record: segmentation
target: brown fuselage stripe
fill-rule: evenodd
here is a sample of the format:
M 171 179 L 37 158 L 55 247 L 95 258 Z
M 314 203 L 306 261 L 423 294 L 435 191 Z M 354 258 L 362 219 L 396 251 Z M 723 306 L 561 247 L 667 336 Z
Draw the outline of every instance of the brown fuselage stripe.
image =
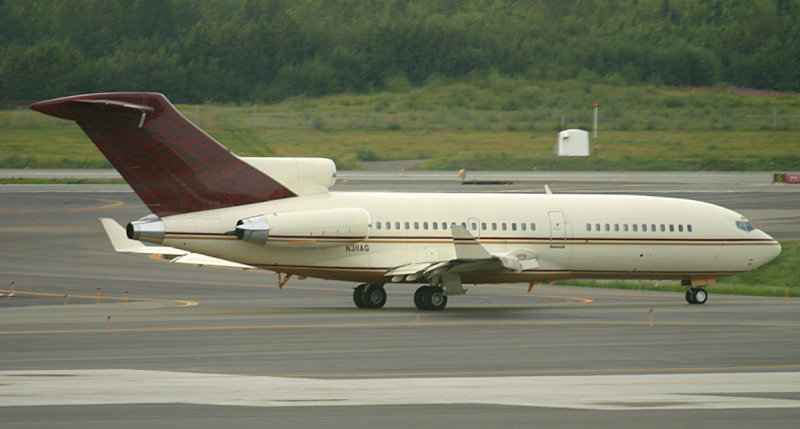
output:
M 547 238 L 538 239 L 512 238 L 485 238 L 480 240 L 433 238 L 412 237 L 408 238 L 382 237 L 375 237 L 363 241 L 368 244 L 378 243 L 383 244 L 451 244 L 455 242 L 459 244 L 525 244 L 548 245 L 552 242 L 564 243 L 568 245 L 621 245 L 676 246 L 696 246 L 763 245 L 777 245 L 778 241 L 767 239 L 638 239 L 616 238 L 555 238 L 551 240 Z M 208 234 L 174 233 L 170 232 L 165 234 L 165 238 L 174 239 L 219 240 L 236 240 L 236 237 L 223 234 Z M 287 242 L 299 240 L 312 240 L 329 243 L 334 243 L 338 242 L 347 243 L 360 237 L 329 237 L 275 236 L 275 241 Z

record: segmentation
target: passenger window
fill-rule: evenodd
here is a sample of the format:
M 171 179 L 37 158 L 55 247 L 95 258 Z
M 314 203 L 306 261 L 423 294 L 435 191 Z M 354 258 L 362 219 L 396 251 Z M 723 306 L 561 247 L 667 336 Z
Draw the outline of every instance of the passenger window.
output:
M 638 232 L 638 225 L 636 224 L 632 224 L 632 231 L 634 232 Z
M 517 229 L 517 225 L 516 223 L 512 223 L 511 225 L 512 231 L 516 231 Z
M 428 222 L 426 221 L 427 222 L 423 222 L 423 228 L 424 230 L 428 230 Z
M 610 226 L 609 224 L 605 224 L 605 231 L 608 232 L 610 231 Z
M 586 225 L 586 231 L 589 232 L 591 231 L 591 225 L 592 224 L 588 223 Z
M 675 229 L 673 224 L 670 224 L 669 227 L 670 232 L 674 232 Z
M 404 226 L 406 230 L 410 230 L 410 222 L 406 221 L 405 223 L 404 221 Z
M 487 224 L 484 222 L 482 222 L 481 225 L 481 229 L 485 231 L 486 229 L 487 231 Z
M 624 224 L 623 226 L 623 230 L 624 232 L 628 232 L 629 229 L 628 224 Z
M 399 220 L 398 222 L 397 220 L 395 223 L 395 229 L 399 230 L 401 229 L 400 224 Z
M 683 232 L 683 225 L 681 224 L 678 225 L 678 230 L 679 232 Z
M 381 224 L 382 226 L 381 222 L 377 222 L 376 225 L 377 229 L 380 230 L 381 228 Z
M 687 232 L 690 232 L 691 234 L 692 230 L 692 226 L 693 225 L 689 224 L 687 226 Z
M 656 226 L 655 224 L 651 224 L 651 230 L 652 232 L 656 232 L 657 231 Z
M 492 225 L 492 230 L 495 231 L 497 230 L 497 224 L 493 222 Z
M 642 225 L 642 230 L 643 232 L 647 232 L 647 224 L 642 224 L 641 227 Z
M 620 224 L 614 224 L 614 231 L 617 232 L 620 230 L 619 225 Z
M 522 231 L 526 231 L 526 224 L 524 223 L 522 223 L 520 224 L 521 228 Z
M 419 230 L 419 222 L 414 222 L 414 228 L 415 230 Z
M 535 231 L 536 227 L 535 228 L 535 223 L 531 223 L 530 226 L 531 231 Z
M 447 229 L 447 224 L 446 222 L 442 222 L 441 224 L 442 226 L 442 230 L 447 230 L 448 228 Z
M 507 230 L 507 225 L 504 221 L 501 225 L 502 226 L 502 230 L 505 231 Z
M 665 224 L 661 224 L 660 226 L 660 230 L 661 232 L 665 232 L 666 230 Z
M 473 230 L 477 230 L 477 224 L 476 222 L 472 222 L 471 225 L 471 229 Z
M 433 229 L 434 230 L 438 230 L 438 222 L 434 222 L 432 223 Z
M 598 223 L 599 224 L 595 224 L 595 231 L 599 232 L 601 228 L 600 229 L 600 224 Z

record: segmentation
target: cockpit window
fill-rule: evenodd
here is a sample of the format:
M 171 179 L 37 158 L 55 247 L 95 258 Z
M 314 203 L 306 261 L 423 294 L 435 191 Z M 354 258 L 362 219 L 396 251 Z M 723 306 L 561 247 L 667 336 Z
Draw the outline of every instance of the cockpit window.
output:
M 754 228 L 750 222 L 746 220 L 739 220 L 741 221 L 736 221 L 736 227 L 746 232 L 750 232 L 750 231 L 754 230 Z

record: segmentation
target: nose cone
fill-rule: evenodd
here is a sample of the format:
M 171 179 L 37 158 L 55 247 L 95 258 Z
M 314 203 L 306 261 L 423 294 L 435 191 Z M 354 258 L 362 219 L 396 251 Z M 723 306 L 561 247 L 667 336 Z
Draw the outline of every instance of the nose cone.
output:
M 755 256 L 754 266 L 758 267 L 771 261 L 780 255 L 782 248 L 779 242 L 766 233 L 759 231 L 763 235 L 765 243 L 759 250 Z

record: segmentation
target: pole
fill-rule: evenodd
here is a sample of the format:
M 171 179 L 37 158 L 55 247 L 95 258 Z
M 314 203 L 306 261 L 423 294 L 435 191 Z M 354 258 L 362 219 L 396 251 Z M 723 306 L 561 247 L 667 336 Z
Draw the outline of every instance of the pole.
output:
M 593 137 L 596 139 L 598 136 L 598 117 L 599 103 L 596 103 L 593 107 Z

